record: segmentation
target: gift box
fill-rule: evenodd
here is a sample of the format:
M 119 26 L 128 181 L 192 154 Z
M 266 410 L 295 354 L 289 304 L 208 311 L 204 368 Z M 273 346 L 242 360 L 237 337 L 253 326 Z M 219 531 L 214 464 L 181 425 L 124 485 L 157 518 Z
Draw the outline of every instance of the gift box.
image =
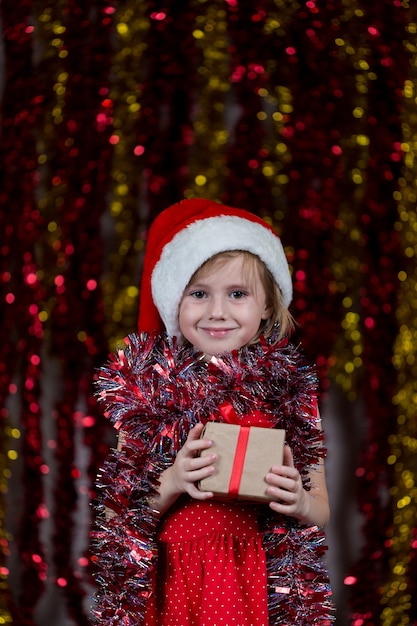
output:
M 283 464 L 283 450 L 285 439 L 285 430 L 214 422 L 207 422 L 200 437 L 212 440 L 213 444 L 209 449 L 201 450 L 201 456 L 214 453 L 219 457 L 214 464 L 215 470 L 214 474 L 199 481 L 198 487 L 202 491 L 212 491 L 217 498 L 246 500 L 263 502 L 270 501 L 271 497 L 266 494 L 268 484 L 265 480 L 266 474 L 270 472 L 272 466 Z

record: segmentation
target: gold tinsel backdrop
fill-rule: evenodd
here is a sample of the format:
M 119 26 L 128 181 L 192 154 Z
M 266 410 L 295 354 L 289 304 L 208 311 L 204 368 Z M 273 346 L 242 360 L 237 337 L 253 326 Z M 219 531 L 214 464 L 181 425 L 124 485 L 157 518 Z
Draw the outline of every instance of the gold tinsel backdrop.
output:
M 125 335 L 135 330 L 142 254 L 149 223 L 162 209 L 184 197 L 204 196 L 253 211 L 272 223 L 282 237 L 295 279 L 294 314 L 301 325 L 299 334 L 306 353 L 318 364 L 324 408 L 335 395 L 349 431 L 360 420 L 360 436 L 351 455 L 353 468 L 349 483 L 356 509 L 358 550 L 335 579 L 336 599 L 344 598 L 343 619 L 354 626 L 417 625 L 417 460 L 417 293 L 415 256 L 417 252 L 417 5 L 408 0 L 154 0 L 2 0 L 0 175 L 0 433 L 0 624 L 59 624 L 56 617 L 39 623 L 40 604 L 48 593 L 62 600 L 69 624 L 88 624 L 88 597 L 92 589 L 88 540 L 94 477 L 113 438 L 91 394 L 94 370 Z M 342 520 L 345 480 L 330 496 L 341 501 Z M 327 419 L 338 424 L 337 412 Z

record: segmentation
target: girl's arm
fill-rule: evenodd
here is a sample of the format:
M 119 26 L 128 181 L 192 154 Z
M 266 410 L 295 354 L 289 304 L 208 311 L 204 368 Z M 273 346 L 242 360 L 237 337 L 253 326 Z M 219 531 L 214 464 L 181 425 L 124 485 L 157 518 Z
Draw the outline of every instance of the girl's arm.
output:
M 283 465 L 272 467 L 271 472 L 266 476 L 266 480 L 270 485 L 267 490 L 269 495 L 274 498 L 269 504 L 270 508 L 275 512 L 294 517 L 304 524 L 311 524 L 323 527 L 327 525 L 330 515 L 329 502 L 325 476 L 324 462 L 321 460 L 319 464 L 312 469 L 309 474 L 311 488 L 308 492 L 303 486 L 300 474 L 294 465 L 291 448 L 286 445 L 284 449 L 284 458 Z

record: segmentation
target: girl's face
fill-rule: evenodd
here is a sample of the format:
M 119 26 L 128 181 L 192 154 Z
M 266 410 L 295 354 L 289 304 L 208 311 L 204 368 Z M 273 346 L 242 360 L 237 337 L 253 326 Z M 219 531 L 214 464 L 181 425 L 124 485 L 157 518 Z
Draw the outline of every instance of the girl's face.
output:
M 208 355 L 217 355 L 246 346 L 256 335 L 262 320 L 268 319 L 271 313 L 271 308 L 267 303 L 265 290 L 260 279 L 258 266 L 251 274 L 245 269 L 243 257 L 237 256 L 215 264 L 210 269 L 196 273 L 185 290 L 179 308 L 179 325 L 183 336 L 196 348 Z

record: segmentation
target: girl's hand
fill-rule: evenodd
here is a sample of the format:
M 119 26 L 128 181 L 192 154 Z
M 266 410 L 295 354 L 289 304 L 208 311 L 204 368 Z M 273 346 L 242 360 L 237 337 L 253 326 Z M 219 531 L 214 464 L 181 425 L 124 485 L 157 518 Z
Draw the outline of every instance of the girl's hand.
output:
M 184 445 L 177 454 L 175 461 L 171 469 L 171 478 L 173 490 L 179 493 L 187 493 L 193 498 L 203 500 L 213 496 L 212 492 L 202 492 L 198 490 L 196 483 L 206 477 L 214 473 L 215 469 L 213 463 L 217 460 L 217 456 L 213 454 L 202 457 L 199 454 L 201 450 L 211 447 L 212 443 L 209 439 L 200 439 L 200 435 L 205 425 L 198 423 L 191 429 Z
M 305 518 L 308 512 L 308 495 L 303 486 L 301 476 L 294 464 L 292 452 L 289 446 L 285 444 L 284 451 L 283 465 L 271 467 L 271 472 L 267 474 L 266 479 L 270 486 L 268 487 L 267 492 L 273 499 L 269 504 L 270 508 L 276 512 L 293 517 L 301 520 Z
M 204 449 L 209 448 L 213 443 L 209 440 L 199 438 L 204 426 L 200 423 L 194 426 L 190 431 L 184 446 L 180 449 L 172 466 L 163 472 L 160 479 L 159 495 L 154 499 L 153 506 L 158 510 L 161 515 L 174 503 L 181 494 L 188 493 L 192 498 L 202 500 L 208 499 L 213 497 L 213 492 L 200 492 L 195 484 L 200 480 L 214 473 L 214 468 L 213 464 L 217 459 L 216 455 L 212 454 L 202 457 L 199 456 L 199 452 Z
M 271 485 L 267 488 L 267 492 L 273 499 L 269 504 L 270 508 L 275 512 L 296 518 L 303 524 L 315 524 L 319 526 L 325 526 L 329 518 L 328 498 L 323 467 L 319 466 L 315 470 L 310 472 L 311 488 L 310 492 L 304 489 L 300 473 L 295 467 L 292 452 L 289 446 L 285 444 L 284 451 L 283 465 L 271 467 L 271 472 L 267 474 L 266 481 Z

